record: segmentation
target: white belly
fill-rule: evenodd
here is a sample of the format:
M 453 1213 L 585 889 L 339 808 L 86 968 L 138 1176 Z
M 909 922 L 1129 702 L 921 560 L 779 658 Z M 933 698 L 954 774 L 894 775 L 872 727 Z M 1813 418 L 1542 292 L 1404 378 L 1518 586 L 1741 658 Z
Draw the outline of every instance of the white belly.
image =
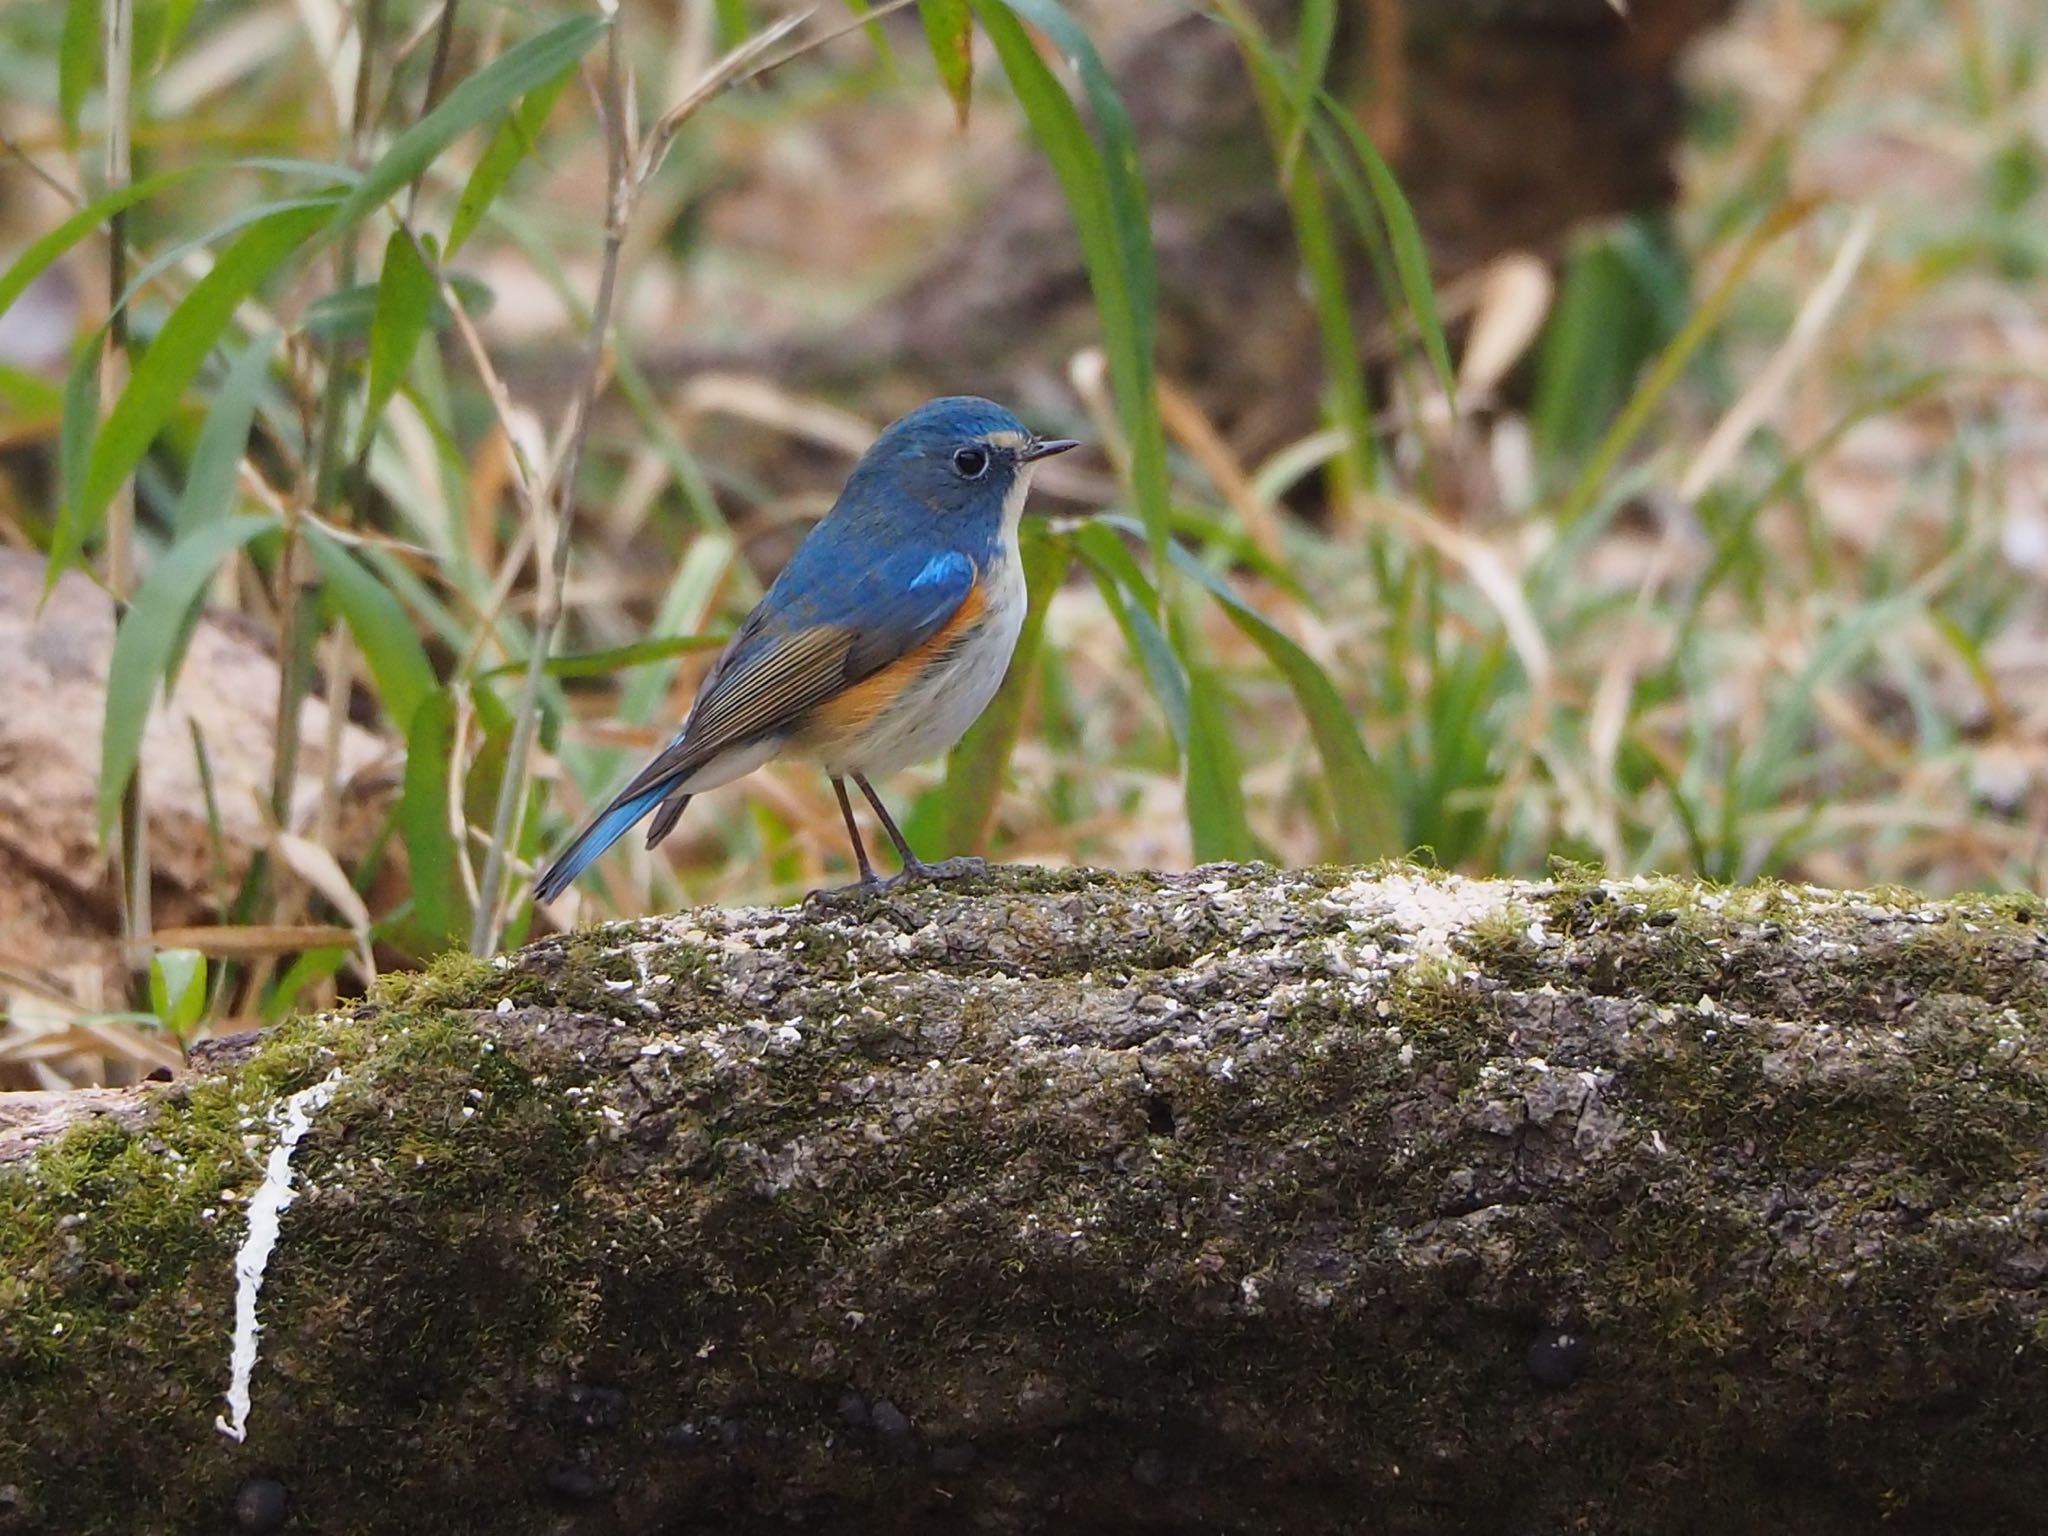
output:
M 903 690 L 873 723 L 855 739 L 835 745 L 820 758 L 828 774 L 879 776 L 948 751 L 984 711 L 1002 682 L 1020 634 L 1027 604 L 1021 561 L 1011 549 L 988 579 L 986 606 L 981 621 L 951 649 L 945 660 Z

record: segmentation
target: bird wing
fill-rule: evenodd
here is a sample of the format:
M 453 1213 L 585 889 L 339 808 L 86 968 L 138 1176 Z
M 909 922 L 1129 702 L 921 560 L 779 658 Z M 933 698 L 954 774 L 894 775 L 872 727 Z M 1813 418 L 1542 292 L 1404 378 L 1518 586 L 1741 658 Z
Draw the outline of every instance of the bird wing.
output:
M 900 658 L 942 630 L 967 601 L 977 581 L 974 563 L 964 553 L 901 552 L 850 571 L 834 560 L 796 559 L 750 616 L 709 673 L 683 730 L 617 797 L 630 800 L 661 782 L 673 787 L 723 752 L 794 728 L 811 711 Z

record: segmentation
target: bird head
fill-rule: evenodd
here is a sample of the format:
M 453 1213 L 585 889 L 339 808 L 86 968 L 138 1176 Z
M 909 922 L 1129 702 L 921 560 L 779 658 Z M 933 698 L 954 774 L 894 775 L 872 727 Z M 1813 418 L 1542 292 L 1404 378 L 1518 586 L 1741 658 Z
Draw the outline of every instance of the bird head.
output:
M 1074 440 L 1040 438 L 1004 407 L 979 397 L 957 396 L 931 400 L 890 424 L 867 451 L 848 484 L 845 502 L 854 505 L 901 505 L 905 498 L 940 520 L 992 531 L 1013 520 L 1020 511 L 1032 470 L 1038 461 L 1078 446 Z

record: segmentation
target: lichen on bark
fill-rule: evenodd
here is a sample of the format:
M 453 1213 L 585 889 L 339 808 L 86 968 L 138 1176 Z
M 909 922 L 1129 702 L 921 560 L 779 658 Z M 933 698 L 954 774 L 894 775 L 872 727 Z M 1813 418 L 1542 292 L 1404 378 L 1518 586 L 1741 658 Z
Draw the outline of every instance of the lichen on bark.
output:
M 473 1531 L 1456 1530 L 2030 1529 L 2048 1484 L 2037 1442 L 2048 1390 L 2042 1281 L 2048 1274 L 2048 952 L 2036 903 L 1601 880 L 1568 869 L 1547 885 L 1471 882 L 1392 865 L 1373 871 L 1209 867 L 1176 877 L 1003 870 L 981 881 L 777 910 L 699 911 L 542 942 L 492 965 L 453 959 L 346 1015 L 298 1021 L 108 1115 L 0 1145 L 0 1531 L 222 1530 L 239 1491 L 280 1486 L 300 1529 Z M 240 1217 L 283 1097 L 341 1068 L 341 1085 L 296 1152 L 301 1188 L 265 1277 L 248 1442 L 219 1436 Z

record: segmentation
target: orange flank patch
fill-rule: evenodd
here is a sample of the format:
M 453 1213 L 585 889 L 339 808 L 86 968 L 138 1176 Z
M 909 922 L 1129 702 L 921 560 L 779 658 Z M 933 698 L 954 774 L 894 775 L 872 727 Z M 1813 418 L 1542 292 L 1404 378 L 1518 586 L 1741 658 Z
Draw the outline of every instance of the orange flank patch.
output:
M 924 642 L 844 691 L 814 707 L 804 734 L 816 741 L 843 741 L 857 736 L 874 723 L 919 676 L 983 616 L 986 606 L 984 587 L 978 578 L 952 617 Z

